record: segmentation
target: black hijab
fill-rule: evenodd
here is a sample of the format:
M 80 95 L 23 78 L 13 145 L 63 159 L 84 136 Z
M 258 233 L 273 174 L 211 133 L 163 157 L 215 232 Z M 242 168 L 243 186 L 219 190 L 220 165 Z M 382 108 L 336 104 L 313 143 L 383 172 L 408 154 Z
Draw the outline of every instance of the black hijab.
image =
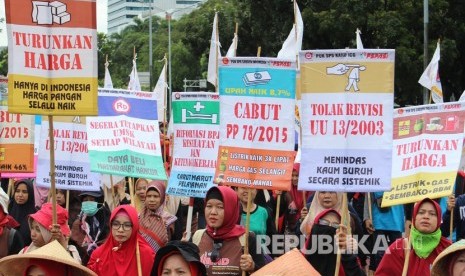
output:
M 330 212 L 335 213 L 340 219 L 340 216 L 338 212 L 332 209 L 329 209 L 322 212 L 316 216 L 309 236 L 305 246 L 306 251 L 305 254 L 306 258 L 315 269 L 322 275 L 334 275 L 335 271 L 337 255 L 335 250 L 336 246 L 334 238 L 337 230 L 331 226 L 318 224 L 320 219 Z M 331 245 L 328 249 L 328 238 Z M 331 252 L 321 252 L 324 250 Z M 325 240 L 323 241 L 323 236 Z
M 28 245 L 31 243 L 30 231 L 29 227 L 28 220 L 29 215 L 34 213 L 38 210 L 35 206 L 35 201 L 33 184 L 30 179 L 22 179 L 14 182 L 14 193 L 15 193 L 17 189 L 20 184 L 25 184 L 27 188 L 28 194 L 28 199 L 25 204 L 18 205 L 14 199 L 14 195 L 10 200 L 10 204 L 8 209 L 9 215 L 11 215 L 20 225 L 19 229 L 18 229 L 22 236 L 25 244 Z

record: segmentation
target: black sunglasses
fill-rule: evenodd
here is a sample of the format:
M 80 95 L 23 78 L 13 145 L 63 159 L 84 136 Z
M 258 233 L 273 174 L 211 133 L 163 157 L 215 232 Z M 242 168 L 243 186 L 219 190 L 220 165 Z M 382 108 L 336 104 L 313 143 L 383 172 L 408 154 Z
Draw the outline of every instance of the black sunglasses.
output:
M 220 252 L 219 252 L 222 247 L 222 243 L 214 243 L 213 245 L 213 249 L 210 253 L 210 258 L 213 263 L 215 263 L 219 261 L 220 259 Z

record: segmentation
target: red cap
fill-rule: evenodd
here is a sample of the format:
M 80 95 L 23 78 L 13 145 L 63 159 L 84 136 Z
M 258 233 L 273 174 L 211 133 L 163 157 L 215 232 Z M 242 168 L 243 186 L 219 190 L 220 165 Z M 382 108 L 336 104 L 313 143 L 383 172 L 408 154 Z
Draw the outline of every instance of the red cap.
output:
M 45 229 L 49 230 L 49 229 L 52 224 L 52 204 L 48 202 L 43 204 L 40 210 L 35 213 L 30 215 L 30 217 L 42 225 Z M 61 232 L 66 236 L 70 236 L 70 229 L 68 223 L 68 211 L 64 208 L 57 204 L 56 206 L 57 220 L 57 224 L 59 224 Z

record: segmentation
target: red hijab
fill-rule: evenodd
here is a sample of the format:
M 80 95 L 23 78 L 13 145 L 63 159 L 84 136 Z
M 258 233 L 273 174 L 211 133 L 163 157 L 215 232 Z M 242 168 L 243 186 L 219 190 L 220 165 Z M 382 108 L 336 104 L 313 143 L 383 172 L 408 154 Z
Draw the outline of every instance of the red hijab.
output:
M 110 219 L 110 230 L 111 228 L 111 223 L 119 212 L 126 212 L 130 219 L 133 225 L 131 235 L 129 239 L 121 244 L 114 239 L 112 233 L 105 242 L 93 252 L 88 267 L 99 275 L 112 275 L 117 276 L 137 275 L 136 245 L 138 241 L 139 246 L 140 258 L 142 270 L 142 275 L 150 275 L 154 260 L 155 254 L 151 247 L 139 233 L 139 223 L 136 209 L 129 205 L 121 205 L 112 211 Z
M 419 209 L 422 204 L 426 202 L 430 202 L 434 207 L 436 211 L 437 215 L 437 223 L 436 227 L 434 231 L 438 230 L 442 222 L 442 212 L 440 207 L 438 203 L 435 201 L 429 198 L 424 198 L 424 199 L 418 202 L 414 205 L 413 216 L 413 225 L 416 229 L 415 220 L 415 219 L 418 213 Z
M 12 217 L 4 212 L 2 208 L 0 206 L 0 237 L 3 232 L 5 227 L 12 228 L 16 228 L 20 226 L 18 222 Z
M 163 275 L 163 266 L 166 260 L 171 256 L 177 254 L 184 258 L 180 252 L 178 251 L 173 251 L 164 256 L 163 256 L 159 264 L 157 271 L 158 274 L 156 275 Z M 191 276 L 199 276 L 203 275 L 201 271 L 200 272 L 199 264 L 195 262 L 189 262 L 185 260 L 188 264 L 189 265 L 189 269 Z
M 223 225 L 219 228 L 215 229 L 207 225 L 206 230 L 208 234 L 215 240 L 226 240 L 236 238 L 240 236 L 245 233 L 244 227 L 235 223 L 239 220 L 240 210 L 240 205 L 239 200 L 237 194 L 234 190 L 229 187 L 223 186 L 216 187 L 214 186 L 208 190 L 206 196 L 205 205 L 213 191 L 217 190 L 221 194 L 224 207 L 224 216 Z
M 303 192 L 298 190 L 298 186 L 296 185 L 291 184 L 291 188 L 290 193 L 291 197 L 294 202 L 296 206 L 297 210 L 301 210 L 304 206 L 303 197 Z M 298 173 L 300 173 L 300 163 L 294 163 L 293 167 L 293 171 L 295 171 Z

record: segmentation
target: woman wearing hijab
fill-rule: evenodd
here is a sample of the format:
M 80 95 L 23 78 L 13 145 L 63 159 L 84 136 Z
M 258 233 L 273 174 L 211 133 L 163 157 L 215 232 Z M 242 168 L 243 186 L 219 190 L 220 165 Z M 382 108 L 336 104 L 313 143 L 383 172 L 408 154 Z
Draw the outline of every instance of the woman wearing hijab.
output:
M 103 192 L 101 191 L 86 191 L 79 194 L 81 205 L 81 212 L 76 220 L 72 223 L 72 233 L 71 238 L 80 251 L 82 259 L 82 263 L 86 265 L 92 252 L 107 239 L 110 232 L 109 222 L 110 214 L 110 210 L 107 204 L 104 200 Z
M 0 189 L 0 259 L 4 257 L 9 255 L 16 254 L 24 247 L 24 244 L 20 233 L 14 229 L 20 225 L 8 214 L 7 208 L 9 200 L 7 195 L 1 187 Z
M 315 192 L 315 193 L 309 209 L 307 214 L 307 208 L 302 208 L 301 219 L 303 218 L 300 228 L 301 233 L 307 235 L 309 234 L 314 220 L 315 220 L 316 216 L 320 214 L 323 210 L 333 209 L 340 213 L 342 205 L 342 193 L 319 191 Z
M 434 201 L 428 198 L 425 198 L 415 204 L 413 214 L 410 237 L 411 237 L 411 249 L 409 253 L 409 259 L 407 275 L 430 275 L 431 266 L 436 257 L 447 247 L 452 243 L 441 235 L 440 224 L 441 224 L 442 214 L 440 206 Z M 407 239 L 403 238 L 397 240 L 389 246 L 389 250 L 390 254 L 385 254 L 382 259 L 380 264 L 377 269 L 374 275 L 384 275 L 388 276 L 397 275 L 401 275 L 403 269 L 405 257 L 405 250 L 407 243 Z
M 34 191 L 32 180 L 26 179 L 15 181 L 14 186 L 14 195 L 12 200 L 10 200 L 10 204 L 8 209 L 8 213 L 20 224 L 19 231 L 25 244 L 31 244 L 31 238 L 28 220 L 29 215 L 34 213 L 38 210 L 35 206 Z
M 30 215 L 28 221 L 31 232 L 31 236 L 32 242 L 21 251 L 20 254 L 29 253 L 49 243 L 54 240 L 57 240 L 77 262 L 81 263 L 81 258 L 75 246 L 68 244 L 70 233 L 70 228 L 68 224 L 68 211 L 64 208 L 57 204 L 56 209 L 57 224 L 53 225 L 52 223 L 53 211 L 53 207 L 52 203 L 44 203 L 40 210 L 35 213 Z
M 174 275 L 177 273 L 177 275 L 192 276 L 207 276 L 205 265 L 200 262 L 199 250 L 197 246 L 191 242 L 177 241 L 178 240 L 169 242 L 157 252 L 151 276 Z
M 205 215 L 207 226 L 206 230 L 200 230 L 196 231 L 193 237 L 193 242 L 198 245 L 200 251 L 201 261 L 207 268 L 208 275 L 241 275 L 243 271 L 251 273 L 260 268 L 264 265 L 264 259 L 263 254 L 257 252 L 255 235 L 250 232 L 248 244 L 248 254 L 243 254 L 244 236 L 245 231 L 244 227 L 236 224 L 239 219 L 240 210 L 238 197 L 235 191 L 228 187 L 224 186 L 214 187 L 207 191 L 205 203 Z
M 305 204 L 303 196 L 303 192 L 298 190 L 298 181 L 300 170 L 300 163 L 294 163 L 292 174 L 292 181 L 291 190 L 286 193 L 286 200 L 288 203 L 287 210 L 285 214 L 286 225 L 288 230 L 293 233 L 296 229 L 297 223 L 301 217 L 301 210 L 305 207 L 304 203 Z M 307 192 L 307 195 L 310 195 L 310 192 Z
M 178 218 L 164 210 L 165 194 L 165 185 L 163 181 L 156 180 L 149 183 L 145 197 L 145 205 L 139 216 L 140 230 L 141 234 L 147 242 L 148 242 L 155 252 L 157 252 L 159 248 L 165 245 L 171 238 L 174 231 L 174 223 Z
M 356 247 L 356 243 L 353 238 L 347 235 L 345 227 L 341 225 L 341 217 L 339 213 L 333 209 L 328 209 L 319 213 L 315 218 L 308 238 L 305 245 L 304 255 L 312 266 L 322 275 L 334 275 L 336 266 L 337 252 L 336 248 L 338 245 L 341 252 L 341 265 L 339 275 L 354 276 L 361 276 L 365 274 L 357 260 L 357 255 L 352 253 Z
M 87 265 L 90 269 L 99 275 L 125 276 L 132 275 L 138 275 L 137 254 L 140 257 L 141 275 L 150 275 L 154 260 L 155 254 L 151 247 L 139 233 L 139 224 L 137 216 L 137 212 L 135 208 L 129 205 L 122 205 L 113 210 L 110 218 L 111 234 L 105 242 L 93 252 Z M 139 254 L 135 253 L 138 246 Z
M 145 200 L 148 183 L 147 179 L 143 178 L 138 178 L 135 182 L 134 187 L 135 185 L 135 190 L 134 205 L 137 211 L 140 212 L 144 207 Z

